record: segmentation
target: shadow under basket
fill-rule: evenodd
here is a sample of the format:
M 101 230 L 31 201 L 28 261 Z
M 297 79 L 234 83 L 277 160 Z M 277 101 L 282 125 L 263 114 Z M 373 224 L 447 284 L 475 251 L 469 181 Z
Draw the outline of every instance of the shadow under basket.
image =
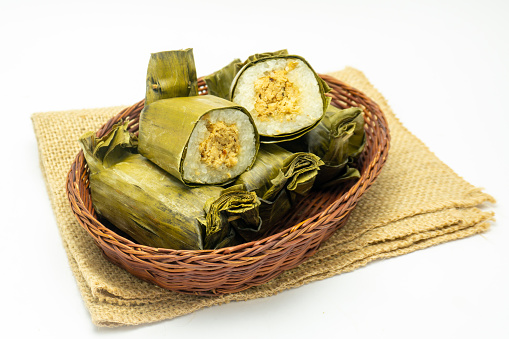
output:
M 378 105 L 361 92 L 330 76 L 320 75 L 332 89 L 330 93 L 333 105 L 342 109 L 354 106 L 361 107 L 364 111 L 367 144 L 357 163 L 361 174 L 361 178 L 347 185 L 325 190 L 315 190 L 295 207 L 292 213 L 269 235 L 259 240 L 215 250 L 178 250 L 155 248 L 138 244 L 116 233 L 101 223 L 93 208 L 88 181 L 88 168 L 82 152 L 78 154 L 70 169 L 66 186 L 67 194 L 73 213 L 81 226 L 91 235 L 107 259 L 143 280 L 151 282 L 166 289 L 189 294 L 208 295 L 217 295 L 241 291 L 253 286 L 258 286 L 297 266 L 315 253 L 323 242 L 329 238 L 336 230 L 345 224 L 351 212 L 363 194 L 373 183 L 379 174 L 386 160 L 389 148 L 390 136 L 386 120 Z M 139 116 L 145 102 L 140 102 L 123 110 L 105 124 L 97 133 L 98 138 L 109 132 L 113 125 L 126 119 L 130 121 L 130 132 L 137 133 Z M 207 87 L 201 78 L 198 83 L 200 95 L 207 94 Z

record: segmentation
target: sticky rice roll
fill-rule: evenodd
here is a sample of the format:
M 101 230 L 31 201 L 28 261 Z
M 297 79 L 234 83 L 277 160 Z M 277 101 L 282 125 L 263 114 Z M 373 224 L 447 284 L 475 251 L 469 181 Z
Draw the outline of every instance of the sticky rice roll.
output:
M 291 134 L 317 124 L 323 116 L 328 103 L 323 95 L 324 91 L 316 74 L 306 62 L 297 57 L 292 56 L 280 57 L 262 59 L 247 65 L 237 75 L 233 85 L 231 95 L 232 101 L 244 107 L 251 113 L 259 133 L 263 136 L 274 137 Z
M 254 162 L 259 146 L 258 132 L 250 115 L 245 109 L 229 101 L 210 95 L 202 96 L 184 97 L 159 100 L 145 107 L 140 115 L 139 138 L 139 152 L 165 170 L 186 184 L 190 185 L 203 184 L 210 184 L 214 185 L 227 183 L 249 168 Z

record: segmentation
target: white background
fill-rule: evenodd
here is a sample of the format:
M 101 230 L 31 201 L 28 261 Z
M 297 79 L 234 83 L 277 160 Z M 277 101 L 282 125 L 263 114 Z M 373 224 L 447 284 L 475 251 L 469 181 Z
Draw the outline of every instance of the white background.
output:
M 79 338 L 83 337 L 150 338 L 302 338 L 306 337 L 383 338 L 509 338 L 508 201 L 508 162 L 509 1 L 247 1 L 82 1 L 0 1 L 0 69 L 1 127 L 0 179 L 2 327 L 0 337 Z M 199 76 L 211 73 L 236 57 L 243 59 L 254 53 L 286 48 L 292 53 L 304 56 L 319 73 L 339 70 L 348 65 L 362 70 L 387 99 L 400 120 L 435 153 L 466 180 L 496 197 L 498 203 L 487 207 L 496 212 L 496 221 L 489 232 L 387 260 L 374 262 L 361 269 L 262 299 L 214 307 L 172 320 L 149 325 L 116 329 L 96 328 L 91 321 L 69 267 L 41 173 L 30 115 L 37 112 L 134 104 L 144 97 L 146 66 L 151 52 L 193 47 Z

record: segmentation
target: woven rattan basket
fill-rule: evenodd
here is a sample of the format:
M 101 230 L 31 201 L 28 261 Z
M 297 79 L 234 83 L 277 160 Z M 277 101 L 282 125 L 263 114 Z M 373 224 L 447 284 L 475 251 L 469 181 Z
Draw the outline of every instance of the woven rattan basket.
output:
M 297 266 L 316 252 L 320 245 L 336 230 L 345 224 L 351 212 L 363 194 L 372 184 L 379 174 L 388 154 L 390 135 L 385 118 L 378 105 L 361 92 L 332 77 L 323 75 L 321 76 L 331 87 L 332 104 L 340 108 L 358 106 L 364 108 L 365 118 L 365 130 L 367 134 L 367 146 L 358 161 L 361 177 L 357 182 L 333 189 L 313 191 L 305 200 L 300 203 L 272 234 L 260 240 L 236 246 L 212 250 L 181 250 L 161 249 L 140 245 L 116 233 L 101 223 L 93 209 L 88 182 L 88 170 L 82 151 L 78 154 L 71 167 L 67 180 L 67 193 L 73 213 L 82 227 L 90 234 L 108 259 L 141 279 L 152 282 L 164 288 L 180 292 L 203 295 L 215 295 L 240 291 L 267 282 L 287 270 Z M 104 125 L 97 133 L 98 138 L 105 135 L 115 123 L 127 118 L 131 121 L 130 131 L 137 133 L 139 116 L 143 106 L 143 101 L 123 110 Z M 204 81 L 200 79 L 199 84 L 200 94 L 208 94 Z

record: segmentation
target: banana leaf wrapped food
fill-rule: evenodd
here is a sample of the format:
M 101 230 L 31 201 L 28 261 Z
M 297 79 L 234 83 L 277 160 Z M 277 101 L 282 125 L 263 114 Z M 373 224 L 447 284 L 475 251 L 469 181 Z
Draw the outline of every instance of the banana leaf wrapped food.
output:
M 148 64 L 146 80 L 146 89 L 145 104 L 147 105 L 158 100 L 176 97 L 184 97 L 198 95 L 197 78 L 193 52 L 192 48 L 191 49 L 179 50 L 152 53 Z
M 203 186 L 190 188 L 141 155 L 137 153 L 137 138 L 127 131 L 128 122 L 115 126 L 111 132 L 101 138 L 96 138 L 94 133 L 87 133 L 79 140 L 90 171 L 89 177 L 92 201 L 96 212 L 128 235 L 139 244 L 162 248 L 195 250 L 219 248 L 239 242 L 235 228 L 248 229 L 258 229 L 260 225 L 258 213 L 259 200 L 254 192 L 248 192 L 239 186 L 233 186 L 227 189 L 215 186 Z
M 259 147 L 259 136 L 251 116 L 243 107 L 221 98 L 210 95 L 182 97 L 158 100 L 144 107 L 140 115 L 139 130 L 139 152 L 184 183 L 189 185 L 204 184 L 224 184 L 230 182 L 253 164 Z
M 297 138 L 313 128 L 320 122 L 330 102 L 330 97 L 324 95 L 331 90 L 328 85 L 316 73 L 305 59 L 296 55 L 289 55 L 285 49 L 272 53 L 265 53 L 252 55 L 243 63 L 234 62 L 204 79 L 211 92 L 225 98 L 225 88 L 229 88 L 228 99 L 244 107 L 251 113 L 264 143 L 271 143 L 291 140 Z M 229 86 L 221 81 L 227 82 L 233 78 Z
M 187 185 L 208 184 L 227 184 L 253 164 L 259 144 L 259 136 L 250 114 L 242 107 L 224 99 L 212 95 L 198 96 L 196 72 L 192 49 L 152 53 L 147 72 L 147 88 L 145 106 L 140 116 L 139 129 L 139 152 L 162 168 Z
M 261 221 L 260 228 L 236 229 L 246 241 L 256 239 L 264 234 L 287 214 L 299 199 L 306 196 L 312 188 L 320 167 L 323 163 L 318 156 L 305 152 L 292 153 L 274 144 L 262 144 L 253 167 L 238 177 L 233 184 L 243 186 L 247 191 L 255 192 L 260 200 L 259 214 Z
M 320 167 L 320 171 L 315 183 L 321 187 L 326 187 L 338 184 L 347 180 L 360 177 L 359 171 L 351 165 L 357 159 L 364 149 L 366 142 L 366 137 L 364 129 L 364 116 L 361 108 L 356 107 L 340 110 L 334 106 L 330 105 L 322 121 L 313 129 L 300 138 L 280 145 L 293 152 L 310 152 L 320 157 L 324 164 Z

